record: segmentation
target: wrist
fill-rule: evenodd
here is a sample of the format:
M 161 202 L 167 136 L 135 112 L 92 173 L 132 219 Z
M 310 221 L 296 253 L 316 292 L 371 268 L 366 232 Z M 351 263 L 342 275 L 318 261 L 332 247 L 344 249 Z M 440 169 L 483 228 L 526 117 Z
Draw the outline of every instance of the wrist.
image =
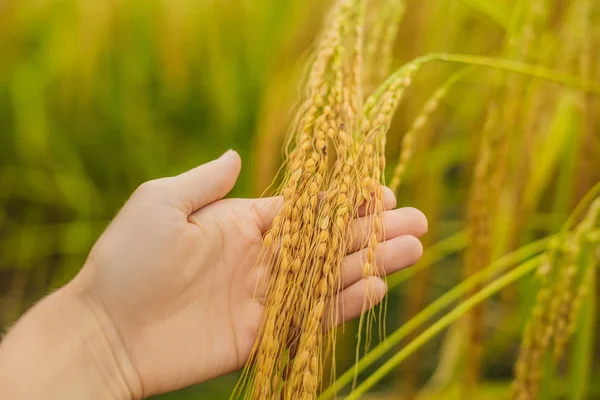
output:
M 29 311 L 8 334 L 0 347 L 0 397 L 19 399 L 42 398 L 81 399 L 109 399 L 124 400 L 141 398 L 139 380 L 117 333 L 106 314 L 74 287 L 70 284 L 48 296 Z M 1 393 L 5 390 L 10 393 Z

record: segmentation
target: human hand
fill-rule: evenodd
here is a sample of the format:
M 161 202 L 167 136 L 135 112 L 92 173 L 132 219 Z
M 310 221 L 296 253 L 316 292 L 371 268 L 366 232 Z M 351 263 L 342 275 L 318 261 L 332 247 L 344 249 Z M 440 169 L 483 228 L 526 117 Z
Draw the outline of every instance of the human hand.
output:
M 242 164 L 237 153 L 230 151 L 218 159 L 175 177 L 159 179 L 140 186 L 97 242 L 80 274 L 65 288 L 101 326 L 119 371 L 126 371 L 117 378 L 126 384 L 129 398 L 137 398 L 169 391 L 207 380 L 243 367 L 254 344 L 263 312 L 261 285 L 267 278 L 265 265 L 256 265 L 263 247 L 262 238 L 282 204 L 282 198 L 248 199 L 221 199 L 233 188 Z M 388 274 L 415 263 L 423 253 L 421 245 L 416 236 L 426 233 L 427 223 L 423 214 L 411 207 L 384 212 L 385 240 L 378 248 L 380 263 Z M 343 303 L 340 322 L 360 315 L 368 283 L 362 276 L 359 240 L 341 264 L 344 289 L 336 300 Z M 371 277 L 370 292 L 373 305 L 383 298 L 386 288 L 382 279 Z M 386 188 L 383 202 L 388 210 L 395 206 L 395 196 Z M 364 215 L 353 222 L 353 228 L 359 234 L 368 217 Z

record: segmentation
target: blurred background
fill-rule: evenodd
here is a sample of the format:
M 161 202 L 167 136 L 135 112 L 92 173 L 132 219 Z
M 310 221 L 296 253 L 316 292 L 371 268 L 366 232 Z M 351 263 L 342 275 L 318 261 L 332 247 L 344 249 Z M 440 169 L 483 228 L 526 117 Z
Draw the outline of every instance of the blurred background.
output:
M 68 281 L 83 264 L 92 245 L 134 189 L 145 180 L 179 173 L 216 157 L 231 147 L 240 152 L 245 166 L 233 196 L 260 196 L 271 182 L 281 162 L 281 145 L 293 113 L 303 72 L 330 2 L 319 0 L 288 1 L 274 0 L 0 0 L 0 331 L 5 332 L 21 313 L 52 289 Z M 522 58 L 599 82 L 599 8 L 596 1 L 536 1 L 543 15 L 530 26 L 512 17 L 516 7 L 527 7 L 528 1 L 498 0 L 423 0 L 409 2 L 394 49 L 393 70 L 416 56 L 439 51 Z M 511 196 L 498 211 L 499 221 L 513 221 L 515 239 L 495 250 L 498 255 L 544 233 L 557 231 L 575 203 L 600 177 L 599 103 L 577 91 L 529 79 L 523 85 L 526 98 L 513 122 L 520 132 L 541 132 L 538 139 L 528 142 L 528 169 L 515 162 L 505 179 L 519 189 L 518 178 L 526 168 L 529 181 L 521 182 L 525 208 Z M 415 158 L 399 197 L 399 204 L 421 207 L 430 219 L 430 232 L 424 239 L 425 248 L 463 231 L 474 163 L 488 107 L 507 80 L 506 74 L 478 70 L 454 86 L 420 134 Z M 480 398 L 506 398 L 527 308 L 519 306 L 518 292 L 490 301 L 485 319 L 486 347 L 482 369 L 483 384 Z M 435 264 L 392 289 L 388 301 L 388 330 L 392 330 L 461 279 L 464 242 L 437 260 Z M 416 358 L 382 381 L 379 388 L 395 398 L 412 398 L 432 374 L 460 370 L 460 358 L 451 354 L 462 342 L 452 330 L 424 347 Z M 388 160 L 396 159 L 402 138 L 427 99 L 458 67 L 433 63 L 422 70 L 397 114 L 388 141 Z M 233 375 L 156 399 L 228 398 L 238 376 Z M 337 353 L 339 371 L 344 371 L 354 362 L 354 326 L 341 333 Z M 600 398 L 599 386 L 591 391 L 590 398 Z M 512 232 L 505 224 L 498 225 L 498 232 Z M 506 38 L 520 38 L 516 46 Z M 519 43 L 528 45 L 521 53 Z

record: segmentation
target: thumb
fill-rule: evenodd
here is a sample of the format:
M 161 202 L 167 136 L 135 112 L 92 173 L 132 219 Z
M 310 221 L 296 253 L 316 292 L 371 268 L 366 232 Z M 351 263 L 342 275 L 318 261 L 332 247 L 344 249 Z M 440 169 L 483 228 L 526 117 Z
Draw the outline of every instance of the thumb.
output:
M 241 167 L 241 160 L 239 154 L 233 150 L 229 150 L 217 159 L 188 171 L 172 178 L 177 187 L 180 198 L 179 200 L 182 210 L 188 215 L 213 202 L 221 199 L 231 191 L 237 181 Z

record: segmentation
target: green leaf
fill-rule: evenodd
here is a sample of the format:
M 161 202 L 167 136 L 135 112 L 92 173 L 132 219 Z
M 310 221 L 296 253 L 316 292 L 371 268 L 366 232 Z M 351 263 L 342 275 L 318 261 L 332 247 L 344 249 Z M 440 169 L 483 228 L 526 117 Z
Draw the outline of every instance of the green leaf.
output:
M 506 30 L 509 26 L 511 11 L 504 1 L 496 0 L 459 0 L 466 6 L 502 28 Z

